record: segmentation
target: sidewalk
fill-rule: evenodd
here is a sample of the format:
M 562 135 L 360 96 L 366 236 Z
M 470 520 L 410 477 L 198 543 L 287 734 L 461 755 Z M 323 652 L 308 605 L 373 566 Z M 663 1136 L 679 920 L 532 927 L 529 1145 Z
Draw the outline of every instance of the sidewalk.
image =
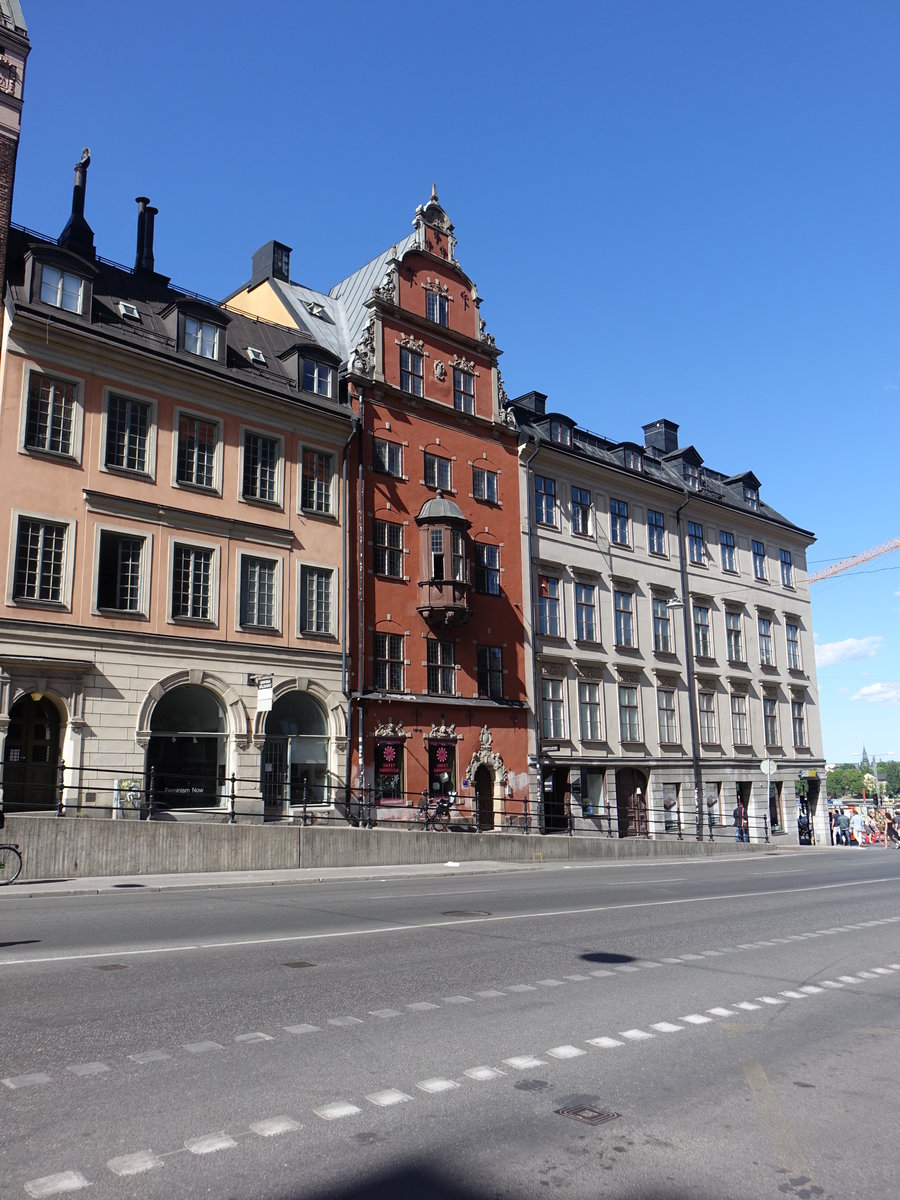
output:
M 131 890 L 155 891 L 310 884 L 340 881 L 355 882 L 423 877 L 471 875 L 502 873 L 519 873 L 557 864 L 515 863 L 485 860 L 480 861 L 357 867 L 303 868 L 284 870 L 235 871 L 111 876 L 64 879 L 31 880 L 0 888 L 0 904 L 4 899 L 49 896 L 69 896 L 120 893 Z

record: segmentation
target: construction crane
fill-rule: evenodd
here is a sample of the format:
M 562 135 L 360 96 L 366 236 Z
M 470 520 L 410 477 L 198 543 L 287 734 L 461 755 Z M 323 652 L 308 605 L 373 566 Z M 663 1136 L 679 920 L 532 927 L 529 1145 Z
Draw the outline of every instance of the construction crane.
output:
M 840 573 L 872 559 L 900 548 L 900 537 L 896 537 L 880 545 L 833 564 L 808 576 L 808 582 L 811 584 Z

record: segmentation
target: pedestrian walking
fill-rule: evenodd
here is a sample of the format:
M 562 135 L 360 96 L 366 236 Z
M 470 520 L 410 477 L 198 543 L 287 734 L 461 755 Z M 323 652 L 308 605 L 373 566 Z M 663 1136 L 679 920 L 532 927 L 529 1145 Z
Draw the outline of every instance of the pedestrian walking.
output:
M 866 822 L 861 813 L 857 809 L 850 820 L 850 833 L 855 840 L 858 847 L 863 846 L 866 835 Z
M 743 803 L 739 800 L 733 811 L 733 820 L 735 831 L 735 843 L 744 842 L 750 843 L 746 809 Z
M 843 808 L 838 810 L 838 820 L 840 844 L 846 846 L 850 846 L 850 817 Z

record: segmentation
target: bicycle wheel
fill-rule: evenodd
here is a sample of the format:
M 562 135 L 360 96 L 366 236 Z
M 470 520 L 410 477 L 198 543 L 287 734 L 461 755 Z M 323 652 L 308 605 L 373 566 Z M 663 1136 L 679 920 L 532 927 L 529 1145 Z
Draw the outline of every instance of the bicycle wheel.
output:
M 21 855 L 16 847 L 4 844 L 0 849 L 0 885 L 10 884 L 17 878 L 21 870 L 22 864 Z
M 450 824 L 450 812 L 442 809 L 435 812 L 431 822 L 432 828 L 438 831 L 448 831 Z

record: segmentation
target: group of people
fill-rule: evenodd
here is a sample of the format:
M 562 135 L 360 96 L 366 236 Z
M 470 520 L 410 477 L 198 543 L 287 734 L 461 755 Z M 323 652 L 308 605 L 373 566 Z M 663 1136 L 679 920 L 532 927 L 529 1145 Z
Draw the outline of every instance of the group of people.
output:
M 889 809 L 870 818 L 858 808 L 850 815 L 842 808 L 836 808 L 829 812 L 832 844 L 836 846 L 847 846 L 854 844 L 859 847 L 865 844 L 882 844 L 886 847 L 900 848 L 900 833 L 895 815 Z

